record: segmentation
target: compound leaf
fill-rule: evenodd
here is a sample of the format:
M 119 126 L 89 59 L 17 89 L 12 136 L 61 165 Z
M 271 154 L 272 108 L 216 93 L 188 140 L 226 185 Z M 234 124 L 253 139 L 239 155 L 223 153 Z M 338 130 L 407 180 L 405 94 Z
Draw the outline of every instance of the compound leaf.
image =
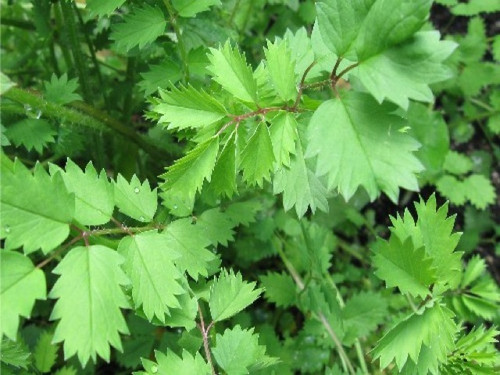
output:
M 215 322 L 227 319 L 236 314 L 254 302 L 258 298 L 263 289 L 255 289 L 256 283 L 254 282 L 250 283 L 243 281 L 240 273 L 235 273 L 231 270 L 228 272 L 223 269 L 218 278 L 216 278 L 210 290 L 209 301 L 209 305 L 212 318 Z
M 43 271 L 35 267 L 29 258 L 19 253 L 2 249 L 0 253 L 0 263 L 1 271 L 0 275 L 1 317 L 0 324 L 1 333 L 12 340 L 16 340 L 20 316 L 28 318 L 31 314 L 36 299 L 46 299 L 46 283 Z
M 155 231 L 150 231 L 130 236 L 124 237 L 119 244 L 118 251 L 125 257 L 124 270 L 131 280 L 132 286 L 132 297 L 136 308 L 141 307 L 150 322 L 156 316 L 163 324 L 165 321 L 165 314 L 170 315 L 170 309 L 181 307 L 176 296 L 182 294 L 184 290 L 179 283 L 182 276 L 176 267 L 173 261 L 180 256 L 169 247 L 163 236 Z
M 110 345 L 120 350 L 122 349 L 119 333 L 128 334 L 128 329 L 120 308 L 128 308 L 129 304 L 121 286 L 129 284 L 129 280 L 120 267 L 124 260 L 122 256 L 112 249 L 99 245 L 94 245 L 87 247 L 77 247 L 72 249 L 57 266 L 53 272 L 60 275 L 48 297 L 57 299 L 50 320 L 59 320 L 54 336 L 53 343 L 64 342 L 64 353 L 66 359 L 76 354 L 82 365 L 86 364 L 91 357 L 95 362 L 97 354 L 108 362 L 110 358 Z

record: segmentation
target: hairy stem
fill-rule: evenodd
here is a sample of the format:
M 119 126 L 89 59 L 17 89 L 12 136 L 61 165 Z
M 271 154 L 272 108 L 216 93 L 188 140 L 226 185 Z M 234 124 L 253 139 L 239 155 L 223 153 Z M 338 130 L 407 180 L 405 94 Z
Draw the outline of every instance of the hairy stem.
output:
M 214 322 L 210 323 L 206 328 L 203 315 L 200 304 L 198 302 L 198 310 L 200 319 L 200 323 L 198 326 L 202 334 L 204 348 L 206 359 L 210 366 L 213 375 L 216 375 L 215 369 L 212 361 L 208 335 L 209 331 L 213 324 L 213 323 Z

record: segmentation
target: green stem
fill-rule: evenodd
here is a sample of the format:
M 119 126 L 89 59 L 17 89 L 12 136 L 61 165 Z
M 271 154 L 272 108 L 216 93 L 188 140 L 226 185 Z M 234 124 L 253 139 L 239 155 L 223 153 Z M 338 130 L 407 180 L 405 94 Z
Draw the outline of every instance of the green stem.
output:
M 2 17 L 1 22 L 3 26 L 11 26 L 19 28 L 26 30 L 32 31 L 36 30 L 36 28 L 34 24 L 28 21 L 6 18 Z
M 92 101 L 92 95 L 89 83 L 87 79 L 89 76 L 87 66 L 85 63 L 77 33 L 72 6 L 68 0 L 60 0 L 60 4 L 69 40 L 72 53 L 79 78 L 79 82 L 81 86 L 83 95 L 85 101 L 91 103 Z
M 112 118 L 105 113 L 82 103 L 80 104 L 75 103 L 74 105 L 78 110 L 46 101 L 40 96 L 31 92 L 18 88 L 14 87 L 4 93 L 2 97 L 29 106 L 35 110 L 39 110 L 46 116 L 76 125 L 98 130 L 112 130 L 121 135 L 129 139 L 140 147 L 154 157 L 163 159 L 167 156 L 166 152 L 158 148 L 146 138 L 144 138 L 132 129 L 123 125 L 118 121 Z M 3 110 L 13 107 L 2 106 Z M 16 109 L 15 112 L 21 113 L 22 109 Z
M 136 57 L 129 57 L 127 63 L 126 77 L 127 87 L 127 91 L 125 95 L 123 107 L 123 121 L 126 123 L 130 123 L 130 119 L 132 114 L 133 91 L 134 87 L 134 77 L 136 65 Z
M 165 6 L 169 15 L 170 21 L 176 35 L 177 41 L 178 46 L 183 65 L 184 83 L 189 82 L 189 69 L 187 55 L 183 37 L 177 22 L 176 13 L 170 1 L 171 0 L 162 0 Z
M 72 61 L 71 54 L 70 54 L 68 46 L 62 43 L 61 41 L 61 37 L 59 35 L 59 39 L 58 42 L 59 42 L 63 57 L 66 64 L 66 68 L 70 73 L 73 69 L 74 65 Z M 59 32 L 59 34 L 61 34 L 63 30 L 63 26 L 61 8 L 56 4 L 54 4 L 53 9 L 54 9 L 54 13 L 55 21 L 57 29 Z

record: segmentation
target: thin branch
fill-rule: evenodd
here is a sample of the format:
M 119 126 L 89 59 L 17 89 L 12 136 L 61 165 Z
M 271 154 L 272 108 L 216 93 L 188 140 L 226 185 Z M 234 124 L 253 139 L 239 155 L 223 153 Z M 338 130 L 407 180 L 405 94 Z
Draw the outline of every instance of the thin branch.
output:
M 113 217 L 111 217 L 111 221 L 120 229 L 125 233 L 133 237 L 134 235 L 134 234 L 130 229 Z
M 206 358 L 211 368 L 212 374 L 216 375 L 215 369 L 212 361 L 210 348 L 209 345 L 208 333 L 210 329 L 213 324 L 213 322 L 206 328 L 205 329 L 205 324 L 200 304 L 198 302 L 198 310 L 200 319 L 200 323 L 198 326 L 202 334 L 204 349 Z
M 333 69 L 332 70 L 330 77 L 330 81 L 332 81 L 332 82 L 338 78 L 337 75 L 337 71 L 341 62 L 343 59 L 344 58 L 340 57 L 336 60 L 336 62 Z
M 351 70 L 355 68 L 359 65 L 359 63 L 355 63 L 342 70 L 337 76 L 337 81 L 343 76 Z
M 299 88 L 296 99 L 292 108 L 295 109 L 297 108 L 300 102 L 303 92 L 305 84 L 305 80 L 308 74 L 313 67 L 316 63 L 314 60 L 306 69 L 303 74 L 299 85 Z
M 74 238 L 69 242 L 66 244 L 62 246 L 57 250 L 49 257 L 44 260 L 35 266 L 39 269 L 42 268 L 56 258 L 69 247 L 71 246 L 80 240 L 84 238 L 83 234 L 80 235 Z

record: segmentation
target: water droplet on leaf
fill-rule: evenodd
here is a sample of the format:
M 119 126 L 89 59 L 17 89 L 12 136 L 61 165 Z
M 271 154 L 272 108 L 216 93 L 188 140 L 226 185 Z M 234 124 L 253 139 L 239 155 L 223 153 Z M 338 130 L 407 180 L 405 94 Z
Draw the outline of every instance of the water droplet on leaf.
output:
M 177 204 L 176 203 L 173 207 L 174 210 L 178 208 Z
M 4 228 L 4 229 L 6 233 L 10 233 L 11 230 L 9 226 L 7 224 Z
M 142 222 L 146 221 L 144 220 L 146 219 L 142 216 L 140 216 L 139 220 Z
M 42 111 L 40 110 L 39 109 L 36 113 L 36 119 L 40 119 L 42 115 Z
M 134 187 L 134 191 L 137 195 L 140 191 L 140 190 L 137 186 L 135 189 Z
M 152 365 L 154 366 L 151 366 L 151 372 L 153 373 L 157 373 L 158 371 L 158 367 L 156 365 Z

